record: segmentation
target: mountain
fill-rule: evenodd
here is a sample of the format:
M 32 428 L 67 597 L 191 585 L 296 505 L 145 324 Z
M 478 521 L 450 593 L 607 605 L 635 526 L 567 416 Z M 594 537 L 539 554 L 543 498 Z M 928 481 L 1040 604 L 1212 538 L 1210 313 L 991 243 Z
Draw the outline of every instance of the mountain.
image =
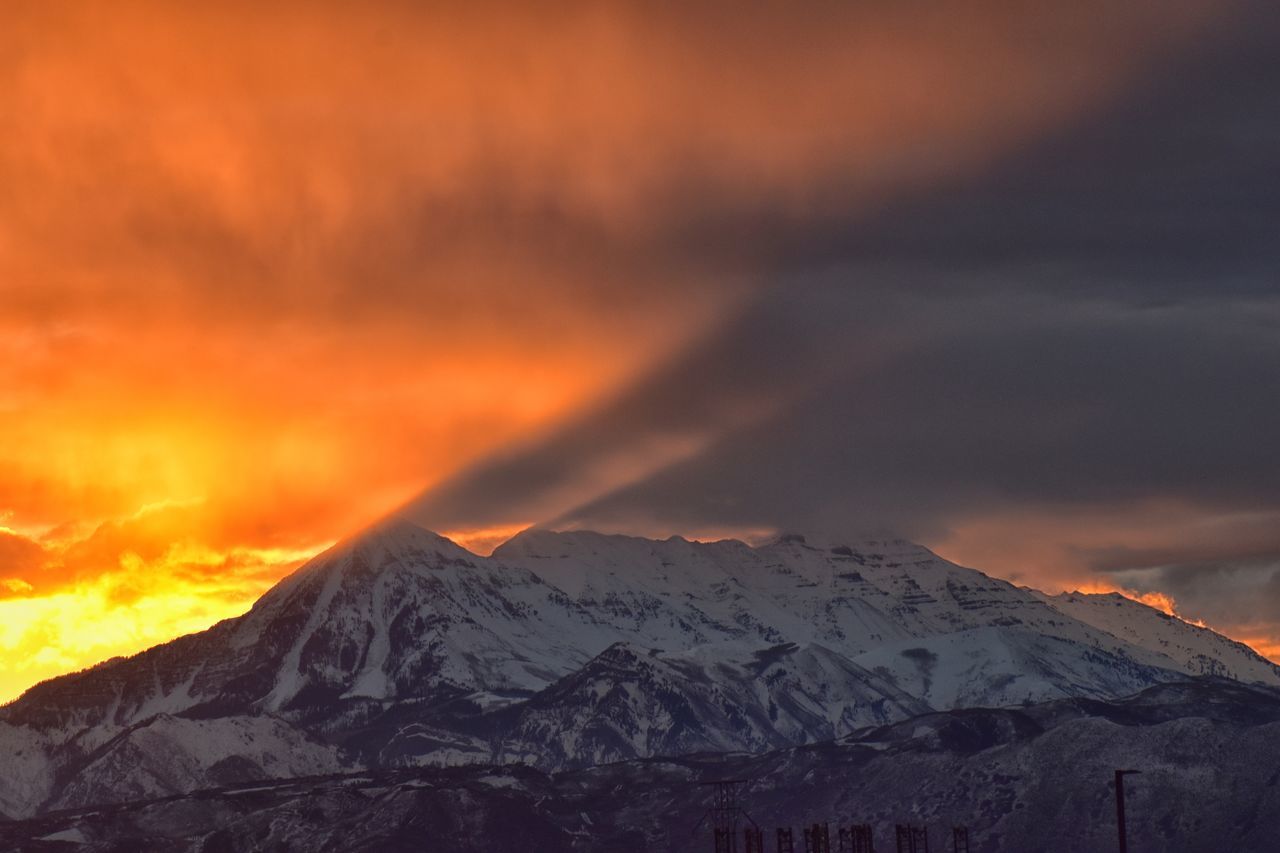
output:
M 1064 614 L 1139 646 L 1172 658 L 1182 670 L 1193 674 L 1216 675 L 1244 681 L 1272 683 L 1276 666 L 1242 643 L 1232 640 L 1203 626 L 1195 625 L 1117 593 L 1095 594 L 1070 592 L 1052 596 L 1038 593 L 1040 598 Z
M 711 828 L 700 821 L 711 804 L 710 780 L 745 779 L 740 803 L 764 829 L 769 850 L 776 826 L 791 827 L 800 846 L 802 825 L 830 821 L 834 845 L 839 825 L 869 823 L 878 849 L 893 849 L 895 823 L 928 826 L 931 849 L 950 850 L 950 828 L 965 825 L 973 853 L 1116 849 L 1112 772 L 1117 766 L 1143 770 L 1127 780 L 1128 840 L 1132 853 L 1271 853 L 1280 824 L 1280 690 L 1204 677 L 1161 685 L 1117 701 L 1062 699 L 1016 708 L 937 711 L 892 724 L 863 727 L 837 740 L 755 754 L 715 753 L 630 761 L 552 774 L 522 765 L 400 768 L 211 787 L 190 794 L 59 812 L 0 825 L 0 849 L 92 853 L 141 849 L 161 853 L 257 850 L 365 851 L 608 851 L 612 853 L 710 848 Z
M 828 738 L 866 725 L 900 719 L 929 710 L 928 706 L 883 678 L 822 647 L 785 645 L 751 651 L 703 646 L 689 653 L 663 654 L 618 642 L 569 676 L 512 709 L 494 760 L 504 763 L 518 762 L 551 769 L 596 765 L 642 756 L 728 751 L 758 751 Z
M 390 520 L 323 553 L 272 589 L 247 614 L 136 655 L 38 685 L 0 711 L 0 745 L 14 770 L 0 781 L 0 812 L 18 818 L 54 809 L 303 775 L 433 764 L 523 762 L 551 772 L 637 758 L 704 751 L 755 753 L 845 736 L 859 729 L 958 708 L 1036 704 L 1063 698 L 1111 699 L 1190 675 L 1211 673 L 1280 686 L 1280 671 L 1245 647 L 1131 601 L 1123 618 L 1087 599 L 1048 597 L 955 565 L 910 542 L 811 541 L 794 535 L 754 548 L 735 540 L 707 543 L 530 530 L 514 538 L 486 559 L 402 520 Z

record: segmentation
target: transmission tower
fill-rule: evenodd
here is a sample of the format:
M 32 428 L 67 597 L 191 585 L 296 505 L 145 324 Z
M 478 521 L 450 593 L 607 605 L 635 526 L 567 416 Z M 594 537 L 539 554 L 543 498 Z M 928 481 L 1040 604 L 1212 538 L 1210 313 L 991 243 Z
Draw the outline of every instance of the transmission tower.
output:
M 739 804 L 738 793 L 740 788 L 747 784 L 749 780 L 736 779 L 707 782 L 701 784 L 713 787 L 713 802 L 694 829 L 695 834 L 702 824 L 710 818 L 713 826 L 714 848 L 715 853 L 739 853 L 738 840 L 740 819 L 745 819 L 752 829 L 759 829 L 756 823 Z M 750 844 L 756 839 L 752 838 L 746 843 Z

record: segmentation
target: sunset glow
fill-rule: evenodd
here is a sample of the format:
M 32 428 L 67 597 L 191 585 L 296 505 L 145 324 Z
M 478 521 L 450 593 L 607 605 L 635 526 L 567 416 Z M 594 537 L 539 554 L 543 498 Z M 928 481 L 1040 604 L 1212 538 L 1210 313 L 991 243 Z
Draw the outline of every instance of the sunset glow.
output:
M 831 274 L 835 237 L 784 238 L 810 217 L 839 217 L 847 231 L 940 183 L 979 181 L 1000 163 L 1113 104 L 1214 28 L 1222 11 L 1185 3 L 1129 12 L 1098 1 L 1033 16 L 1001 3 L 982 16 L 958 7 L 881 4 L 829 9 L 781 36 L 766 11 L 687 15 L 623 5 L 578 14 L 541 7 L 439 11 L 403 3 L 366 16 L 357 5 L 216 4 L 203 8 L 134 1 L 121 4 L 15 4 L 0 13 L 0 618 L 0 702 L 42 679 L 141 649 L 245 611 L 268 587 L 332 542 L 481 465 L 551 440 L 702 351 L 737 365 L 708 344 L 777 288 L 800 292 Z M 1071 513 L 952 515 L 920 536 L 945 556 L 1057 592 L 1089 581 L 1174 613 L 1179 606 L 1163 591 L 1100 583 L 1080 550 L 1188 544 L 1190 523 L 1220 511 L 1173 499 Z M 717 405 L 671 404 L 679 416 L 706 415 L 695 427 L 663 414 L 651 434 L 599 450 L 542 497 L 499 517 L 467 519 L 443 532 L 484 554 L 527 525 L 555 520 L 731 444 L 736 431 L 761 428 L 831 377 L 827 357 L 796 369 L 781 395 L 770 386 L 727 391 Z M 727 501 L 700 518 L 625 517 L 616 529 L 700 538 L 772 529 L 768 517 L 718 518 Z M 858 373 L 911 348 L 911 335 L 849 336 L 868 348 L 848 357 Z M 1274 656 L 1280 639 L 1253 623 L 1235 633 Z M 776 270 L 805 250 L 819 257 L 784 286 Z M 619 415 L 613 424 L 621 435 L 636 419 Z M 1084 25 L 1105 12 L 1108 27 Z

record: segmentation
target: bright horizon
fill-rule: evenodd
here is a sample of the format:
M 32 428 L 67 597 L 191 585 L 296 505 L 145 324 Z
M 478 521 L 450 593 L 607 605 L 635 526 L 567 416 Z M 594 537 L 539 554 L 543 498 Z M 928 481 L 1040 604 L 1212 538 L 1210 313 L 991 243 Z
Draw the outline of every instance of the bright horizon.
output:
M 137 622 L 113 621 L 112 609 L 105 601 L 99 604 L 90 596 L 88 601 L 101 607 L 83 634 L 65 633 L 69 641 L 81 643 L 76 647 L 84 656 L 84 662 L 64 671 L 58 662 L 46 676 L 38 668 L 6 670 L 0 681 L 0 705 L 8 703 L 36 684 L 68 673 L 90 668 L 117 657 L 128 657 L 180 636 L 203 631 L 220 621 L 242 615 L 273 585 L 340 541 L 324 544 L 305 556 L 298 553 L 288 555 L 290 560 L 276 565 L 288 566 L 280 577 L 269 581 L 255 594 L 252 587 L 244 587 L 245 598 L 238 600 L 227 598 L 224 609 L 216 610 L 192 597 L 185 600 L 168 595 L 152 593 L 135 602 L 130 609 Z M 477 556 L 488 557 L 499 546 L 528 527 L 514 530 L 438 533 Z M 1054 594 L 1061 592 L 1105 593 L 1116 592 L 1166 613 L 1204 627 L 1212 627 L 1196 620 L 1187 620 L 1176 611 L 1176 602 L 1161 593 L 1146 593 L 1103 585 L 1089 587 L 1040 590 Z M 726 531 L 723 535 L 684 536 L 691 541 L 705 542 L 734 538 L 756 548 L 783 532 L 755 530 L 738 535 Z M 50 607 L 85 608 L 87 595 L 78 589 L 75 594 L 48 597 Z M 175 610 L 188 613 L 185 621 L 163 621 L 147 629 L 145 617 L 171 613 Z M 0 603 L 0 624 L 21 627 L 20 617 L 25 611 L 16 608 L 5 613 L 5 601 Z M 952 559 L 960 565 L 984 571 L 983 567 Z M 1276 660 L 1274 651 L 1268 654 L 1242 639 L 1258 652 Z M 394 512 L 369 527 L 395 517 Z M 121 609 L 115 608 L 115 619 L 119 619 Z M 667 538 L 657 534 L 645 538 Z M 367 527 L 351 535 L 361 535 Z

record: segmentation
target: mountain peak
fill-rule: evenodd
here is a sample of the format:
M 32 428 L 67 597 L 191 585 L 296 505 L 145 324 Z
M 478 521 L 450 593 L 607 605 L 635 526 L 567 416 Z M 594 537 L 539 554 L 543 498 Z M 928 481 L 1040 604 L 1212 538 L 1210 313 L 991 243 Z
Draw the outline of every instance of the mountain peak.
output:
M 639 548 L 648 548 L 665 543 L 688 541 L 675 535 L 665 540 L 659 540 L 625 534 L 607 533 L 580 529 L 559 531 L 546 528 L 530 527 L 517 534 L 493 551 L 494 558 L 523 558 L 566 557 L 570 555 L 593 555 L 603 552 Z
M 310 560 L 267 592 L 254 607 L 252 612 L 269 611 L 290 599 L 296 591 L 325 577 L 340 585 L 344 576 L 350 580 L 368 574 L 375 574 L 393 566 L 429 562 L 469 562 L 481 558 L 445 537 L 400 516 L 391 515 L 345 538 Z
M 456 558 L 474 558 L 478 556 L 444 536 L 419 525 L 400 515 L 391 515 L 377 522 L 345 540 L 343 544 L 354 549 L 379 549 L 391 553 L 406 551 L 435 551 L 444 556 Z
M 818 530 L 784 530 L 755 550 L 766 552 L 787 551 L 834 555 L 838 557 L 851 557 L 856 555 L 873 556 L 884 559 L 917 560 L 937 557 L 929 549 L 917 543 L 905 539 L 889 537 L 876 537 Z

